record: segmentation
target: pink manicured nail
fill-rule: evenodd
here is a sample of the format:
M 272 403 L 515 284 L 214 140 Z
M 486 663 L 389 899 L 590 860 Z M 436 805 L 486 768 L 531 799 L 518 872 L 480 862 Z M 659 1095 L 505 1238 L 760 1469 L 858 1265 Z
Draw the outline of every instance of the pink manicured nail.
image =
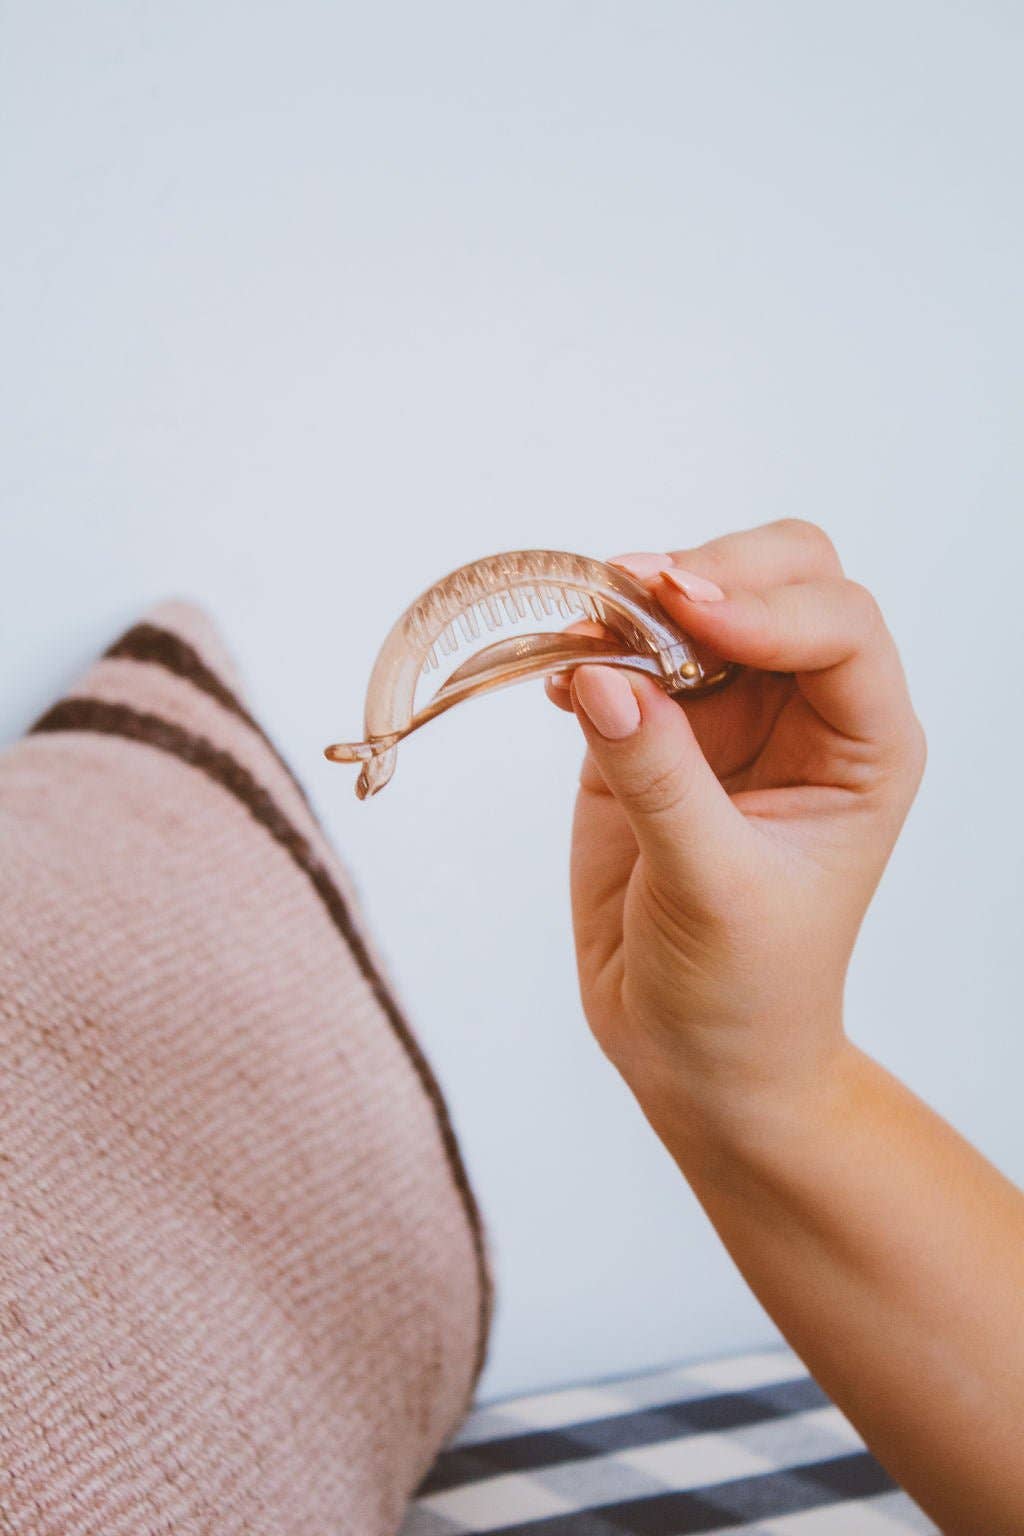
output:
M 704 577 L 677 567 L 673 566 L 662 571 L 662 576 L 692 601 L 697 602 L 713 602 L 725 599 L 725 593 L 717 584 Z
M 621 567 L 640 581 L 646 581 L 666 570 L 672 563 L 670 555 L 638 552 L 619 555 L 612 558 L 609 563 Z
M 583 665 L 574 671 L 574 692 L 581 706 L 595 728 L 603 738 L 614 741 L 623 740 L 634 734 L 640 724 L 640 709 L 628 679 L 623 672 L 607 666 Z

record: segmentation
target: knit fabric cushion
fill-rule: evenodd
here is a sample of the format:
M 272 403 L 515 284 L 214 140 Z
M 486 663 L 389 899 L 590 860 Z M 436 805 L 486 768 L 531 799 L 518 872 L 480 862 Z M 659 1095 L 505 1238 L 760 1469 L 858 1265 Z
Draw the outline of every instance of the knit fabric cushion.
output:
M 468 1407 L 485 1346 L 491 1294 L 478 1215 L 437 1084 L 391 993 L 357 915 L 350 885 L 291 775 L 245 709 L 217 635 L 201 613 L 174 603 L 131 631 L 0 762 L 0 1524 L 4 1536 L 187 1536 L 191 1533 L 382 1536 L 398 1527 L 408 1496 Z

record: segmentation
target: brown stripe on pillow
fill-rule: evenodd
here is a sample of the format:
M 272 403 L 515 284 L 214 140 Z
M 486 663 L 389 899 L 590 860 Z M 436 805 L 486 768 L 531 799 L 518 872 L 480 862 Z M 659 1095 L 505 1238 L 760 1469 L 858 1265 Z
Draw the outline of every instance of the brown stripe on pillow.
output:
M 434 1109 L 445 1154 L 469 1224 L 478 1267 L 480 1293 L 476 1377 L 484 1363 L 492 1303 L 492 1290 L 484 1246 L 482 1222 L 442 1093 L 428 1061 L 389 990 L 352 918 L 342 893 L 305 838 L 284 815 L 267 792 L 243 765 L 206 739 L 190 733 L 160 717 L 86 696 L 65 699 L 48 710 L 32 728 L 32 733 L 86 731 L 116 736 L 153 746 L 193 766 L 236 797 L 305 874 L 353 956 L 405 1050 Z
M 358 905 L 350 873 L 339 859 L 306 798 L 278 754 L 270 750 L 262 732 L 252 729 L 242 716 L 226 708 L 217 698 L 182 676 L 158 664 L 121 657 L 102 656 L 65 698 L 89 698 L 158 716 L 192 734 L 206 738 L 240 762 L 268 792 L 288 819 L 307 836 L 351 903 L 354 921 L 359 921 Z
M 237 671 L 207 615 L 193 603 L 170 600 L 159 605 L 121 637 L 90 670 L 72 696 L 95 697 L 159 716 L 195 735 L 206 737 L 243 764 L 278 804 L 279 809 L 305 834 L 347 901 L 353 925 L 382 978 L 387 970 L 367 925 L 362 921 L 352 875 L 329 839 L 298 776 L 241 699 Z
M 184 679 L 219 703 L 257 733 L 291 779 L 312 812 L 305 789 L 273 742 L 237 696 L 203 659 L 195 648 L 179 634 L 167 628 L 145 621 L 133 626 L 104 652 L 105 657 L 113 659 L 122 658 L 155 664 Z
M 382 976 L 387 970 L 361 914 L 352 874 L 336 853 L 298 777 L 242 700 L 237 670 L 207 616 L 192 603 L 175 601 L 162 603 L 112 645 L 76 687 L 72 696 L 94 697 L 156 715 L 212 741 L 241 762 L 273 797 L 282 811 L 305 834 L 348 901 L 352 917 Z

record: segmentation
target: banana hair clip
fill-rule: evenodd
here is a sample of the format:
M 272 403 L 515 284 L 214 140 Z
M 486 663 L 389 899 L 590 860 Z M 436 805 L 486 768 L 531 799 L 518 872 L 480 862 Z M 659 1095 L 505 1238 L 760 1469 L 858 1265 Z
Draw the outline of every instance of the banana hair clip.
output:
M 642 584 L 621 568 L 577 554 L 547 550 L 523 550 L 491 555 L 458 568 L 427 589 L 401 615 L 385 639 L 372 670 L 366 694 L 363 741 L 328 745 L 324 754 L 330 761 L 362 764 L 355 791 L 360 799 L 373 795 L 389 782 L 395 769 L 398 743 L 411 733 L 463 701 L 509 685 L 591 663 L 626 667 L 648 674 L 679 701 L 708 693 L 727 684 L 739 669 L 726 661 L 706 670 L 686 635 L 673 623 Z M 455 668 L 427 702 L 417 709 L 414 701 L 420 677 L 441 668 L 441 660 L 507 623 L 515 625 L 531 616 L 539 623 L 555 618 L 592 620 L 604 626 L 604 635 L 551 631 L 514 634 L 482 646 Z

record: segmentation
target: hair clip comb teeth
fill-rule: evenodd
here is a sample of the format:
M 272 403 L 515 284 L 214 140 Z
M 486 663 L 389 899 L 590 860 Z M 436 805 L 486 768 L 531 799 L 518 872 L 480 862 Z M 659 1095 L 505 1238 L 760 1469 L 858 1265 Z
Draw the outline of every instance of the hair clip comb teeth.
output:
M 513 683 L 566 670 L 589 661 L 622 666 L 646 672 L 679 699 L 705 694 L 729 681 L 737 668 L 726 662 L 707 672 L 689 641 L 641 583 L 623 569 L 585 556 L 552 550 L 520 550 L 488 556 L 456 569 L 426 590 L 398 619 L 381 647 L 367 687 L 363 741 L 328 745 L 324 755 L 332 761 L 361 764 L 356 793 L 362 799 L 383 789 L 394 772 L 399 741 L 460 702 Z M 416 710 L 415 695 L 420 677 L 440 669 L 441 661 L 507 624 L 515 625 L 532 616 L 537 622 L 586 619 L 601 624 L 607 633 L 598 635 L 552 630 L 506 636 L 483 646 L 456 667 L 424 706 Z

